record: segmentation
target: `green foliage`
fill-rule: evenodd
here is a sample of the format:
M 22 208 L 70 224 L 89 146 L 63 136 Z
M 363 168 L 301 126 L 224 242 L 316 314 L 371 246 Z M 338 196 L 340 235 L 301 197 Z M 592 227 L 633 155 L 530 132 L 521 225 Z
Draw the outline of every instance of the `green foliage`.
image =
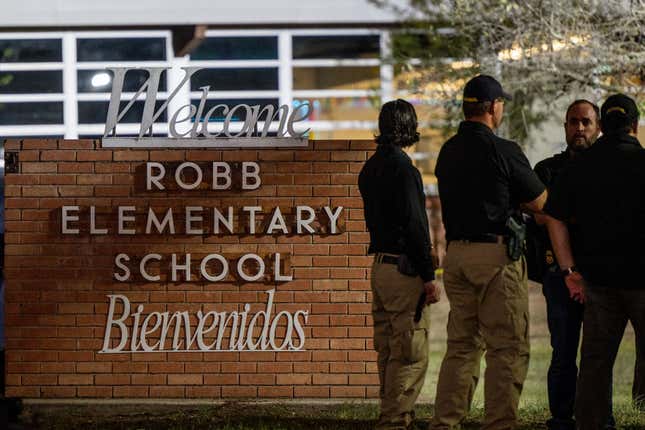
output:
M 505 135 L 512 140 L 519 142 L 526 142 L 530 134 L 532 128 L 537 127 L 549 118 L 549 113 L 541 109 L 533 109 L 531 108 L 536 102 L 537 95 L 525 93 L 521 88 L 513 93 L 514 100 L 506 103 L 503 126 L 506 127 L 505 131 Z
M 0 86 L 4 86 L 7 85 L 12 82 L 14 76 L 10 73 L 5 73 L 7 72 L 3 73 L 0 73 Z M 11 48 L 7 48 L 2 51 L 0 56 L 0 60 L 7 58 L 8 58 L 12 55 L 13 51 Z
M 447 23 L 425 22 L 410 22 L 408 27 L 392 32 L 392 53 L 395 60 L 403 61 L 411 59 L 417 59 L 424 63 L 431 64 L 437 63 L 438 58 L 466 58 L 474 48 L 470 39 L 462 34 L 457 33 L 448 27 Z
M 402 26 L 392 34 L 392 61 L 404 88 L 414 94 L 424 95 L 430 104 L 444 106 L 445 117 L 441 123 L 432 125 L 449 133 L 462 116 L 457 101 L 465 79 L 480 73 L 496 76 L 515 97 L 514 102 L 508 104 L 503 133 L 507 136 L 522 142 L 549 117 L 554 101 L 582 93 L 598 100 L 610 93 L 624 92 L 641 101 L 645 96 L 645 0 L 620 0 L 559 2 L 555 0 L 527 0 L 522 2 L 507 0 L 410 0 L 406 2 L 387 0 L 369 0 L 374 4 L 400 15 Z M 455 61 L 465 62 L 470 60 L 471 66 L 452 67 Z
M 13 79 L 13 75 L 9 73 L 0 73 L 0 86 L 4 86 L 9 84 L 11 83 Z

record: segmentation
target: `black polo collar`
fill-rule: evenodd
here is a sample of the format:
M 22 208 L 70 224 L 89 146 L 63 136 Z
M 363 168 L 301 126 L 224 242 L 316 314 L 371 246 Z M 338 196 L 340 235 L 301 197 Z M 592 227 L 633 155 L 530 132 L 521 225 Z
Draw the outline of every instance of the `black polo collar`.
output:
M 477 121 L 473 121 L 465 120 L 460 123 L 459 128 L 459 132 L 467 132 L 478 131 L 487 133 L 494 134 L 493 130 L 486 125 L 482 123 Z
M 613 133 L 601 136 L 592 146 L 600 144 L 601 146 L 606 145 L 610 146 L 625 145 L 635 146 L 640 148 L 641 146 L 637 138 L 627 133 L 623 132 Z

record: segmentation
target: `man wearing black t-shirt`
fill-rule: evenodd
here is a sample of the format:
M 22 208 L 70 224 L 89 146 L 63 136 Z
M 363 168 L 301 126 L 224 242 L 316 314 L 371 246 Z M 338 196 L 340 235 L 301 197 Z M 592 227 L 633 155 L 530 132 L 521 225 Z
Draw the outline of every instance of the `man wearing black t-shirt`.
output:
M 603 134 L 590 149 L 581 154 L 557 179 L 545 207 L 550 238 L 570 295 L 573 299 L 585 304 L 583 339 L 575 409 L 575 417 L 579 430 L 598 430 L 607 423 L 613 366 L 627 321 L 631 321 L 636 335 L 637 361 L 633 387 L 634 399 L 640 402 L 645 391 L 645 364 L 641 358 L 645 352 L 645 283 L 642 278 L 642 269 L 645 265 L 645 152 L 637 139 L 639 112 L 633 99 L 621 94 L 608 97 L 601 109 L 601 126 Z M 569 230 L 567 224 L 573 221 L 577 227 L 575 254 L 571 250 Z M 603 200 L 602 209 L 598 203 Z
M 577 375 L 577 360 L 584 309 L 584 305 L 571 298 L 559 268 L 555 260 L 546 229 L 544 226 L 541 239 L 545 246 L 545 253 L 541 256 L 546 267 L 543 279 L 543 291 L 546 301 L 548 326 L 551 338 L 552 356 L 547 378 L 549 406 L 552 417 L 547 421 L 547 427 L 551 430 L 575 430 L 575 422 L 573 418 Z M 565 151 L 541 161 L 535 167 L 536 172 L 544 184 L 550 189 L 567 166 L 594 143 L 600 132 L 600 110 L 597 105 L 587 100 L 582 99 L 573 101 L 566 111 L 564 127 L 567 147 Z M 574 248 L 577 225 L 573 222 L 569 227 Z M 614 428 L 614 420 L 611 413 L 606 429 Z M 543 217 L 536 215 L 536 221 L 543 223 Z
M 517 408 L 529 361 L 527 272 L 525 258 L 508 252 L 507 245 L 511 238 L 507 223 L 512 215 L 519 211 L 520 205 L 532 211 L 540 211 L 546 199 L 545 187 L 531 168 L 526 157 L 516 143 L 496 136 L 493 131 L 501 123 L 505 99 L 511 98 L 491 76 L 481 75 L 470 80 L 464 88 L 463 103 L 465 121 L 460 124 L 458 133 L 445 143 L 440 152 L 435 171 L 437 178 L 448 247 L 444 263 L 444 285 L 450 304 L 447 349 L 440 371 L 435 404 L 434 429 L 454 429 L 468 412 L 479 374 L 480 360 L 484 346 L 486 351 L 485 400 L 484 429 L 512 429 L 517 424 Z

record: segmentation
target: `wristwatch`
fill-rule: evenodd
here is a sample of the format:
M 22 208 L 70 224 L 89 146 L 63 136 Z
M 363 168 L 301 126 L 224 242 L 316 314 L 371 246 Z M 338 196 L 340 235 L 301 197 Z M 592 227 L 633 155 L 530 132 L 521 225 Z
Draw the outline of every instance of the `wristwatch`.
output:
M 572 266 L 561 270 L 560 274 L 564 277 L 566 277 L 570 275 L 575 272 L 578 272 L 578 270 L 576 266 Z

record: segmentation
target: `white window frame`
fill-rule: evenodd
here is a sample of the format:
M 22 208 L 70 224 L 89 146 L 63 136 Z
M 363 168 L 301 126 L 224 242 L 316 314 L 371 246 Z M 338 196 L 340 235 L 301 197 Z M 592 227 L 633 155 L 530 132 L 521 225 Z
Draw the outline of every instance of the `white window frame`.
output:
M 64 36 L 65 32 L 37 32 L 33 33 L 25 32 L 9 32 L 7 33 L 0 33 L 0 40 L 41 39 L 58 39 L 61 43 L 61 48 L 62 61 L 46 62 L 4 63 L 0 63 L 0 72 L 41 71 L 61 71 L 63 75 L 63 91 L 65 88 L 65 75 L 64 71 L 65 65 L 64 61 L 65 57 Z M 64 135 L 66 127 L 64 123 L 62 124 L 7 125 L 0 126 L 0 136 L 10 137 L 19 136 L 58 135 Z M 0 103 L 57 102 L 63 102 L 63 117 L 65 117 L 65 94 L 64 91 L 60 93 L 51 93 L 4 94 L 0 95 Z
M 78 70 L 103 69 L 107 67 L 168 67 L 172 68 L 167 74 L 167 88 L 172 91 L 184 77 L 182 72 L 173 73 L 172 71 L 186 65 L 210 68 L 278 67 L 278 89 L 263 91 L 211 91 L 208 99 L 225 99 L 278 98 L 279 104 L 291 106 L 295 98 L 380 97 L 382 102 L 392 99 L 395 93 L 393 86 L 393 66 L 382 63 L 382 58 L 389 58 L 389 31 L 377 29 L 336 28 L 330 29 L 252 29 L 208 30 L 205 37 L 252 37 L 265 36 L 278 37 L 278 58 L 269 60 L 190 60 L 189 56 L 175 57 L 172 48 L 172 36 L 170 30 L 141 30 L 26 32 L 0 33 L 0 40 L 15 39 L 61 39 L 63 60 L 59 62 L 14 63 L 0 64 L 0 71 L 21 71 L 60 70 L 63 74 L 63 92 L 51 94 L 14 94 L 0 95 L 0 102 L 29 102 L 48 101 L 63 102 L 64 124 L 48 125 L 18 125 L 0 126 L 0 136 L 61 135 L 72 140 L 81 135 L 103 135 L 105 124 L 78 124 L 78 103 L 86 101 L 109 101 L 110 93 L 79 93 L 77 89 Z M 89 38 L 142 38 L 161 37 L 166 39 L 166 61 L 100 61 L 76 62 L 76 48 L 78 39 Z M 293 36 L 333 36 L 337 35 L 380 35 L 380 58 L 368 59 L 293 59 L 292 48 Z M 380 87 L 376 89 L 344 90 L 327 90 L 321 89 L 293 90 L 293 67 L 340 67 L 355 66 L 380 67 Z M 376 121 L 348 121 L 303 121 L 300 126 L 317 131 L 327 131 L 349 129 L 376 130 Z M 192 90 L 186 85 L 169 105 L 167 114 L 169 118 L 180 107 L 201 96 L 201 92 Z M 119 124 L 118 133 L 136 134 L 139 130 L 139 124 Z M 153 129 L 153 133 L 168 133 L 168 123 L 156 123 Z M 134 93 L 122 93 L 122 100 L 130 100 Z M 169 91 L 157 93 L 160 99 L 168 98 Z M 271 124 L 271 131 L 277 129 L 278 121 Z M 217 124 L 209 124 L 209 129 L 217 129 Z

